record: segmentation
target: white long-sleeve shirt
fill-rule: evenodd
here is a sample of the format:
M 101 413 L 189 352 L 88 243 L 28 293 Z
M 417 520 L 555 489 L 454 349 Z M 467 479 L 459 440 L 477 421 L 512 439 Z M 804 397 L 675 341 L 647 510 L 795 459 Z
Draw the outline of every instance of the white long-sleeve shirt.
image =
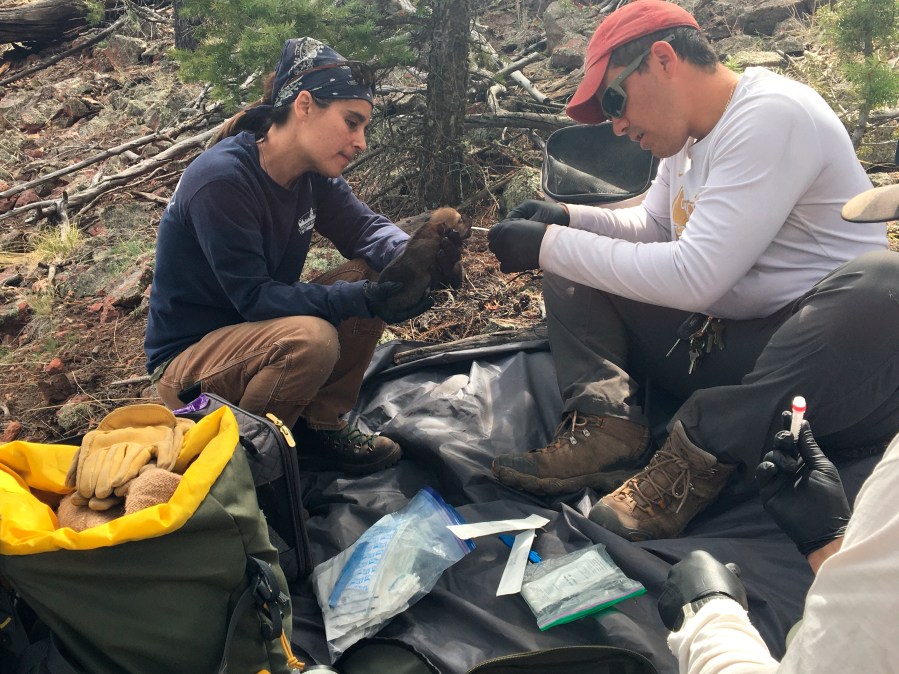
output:
M 807 595 L 802 622 L 780 663 L 774 660 L 743 609 L 735 601 L 723 597 L 707 603 L 676 632 L 669 635 L 668 646 L 679 662 L 681 674 L 826 674 L 885 674 L 899 672 L 899 619 L 896 608 L 899 589 L 899 510 L 895 501 L 899 490 L 899 439 L 898 435 L 859 492 L 841 549 L 822 564 Z
M 761 68 L 750 68 L 744 73 L 722 118 L 703 140 L 688 142 L 679 153 L 663 161 L 642 205 L 618 210 L 582 205 L 567 205 L 572 219 L 568 227 L 549 225 L 539 253 L 542 269 L 582 284 L 647 303 L 739 319 L 767 316 L 803 294 L 839 265 L 863 253 L 888 247 L 885 224 L 846 223 L 839 215 L 844 202 L 872 186 L 859 163 L 846 130 L 824 100 L 810 88 Z

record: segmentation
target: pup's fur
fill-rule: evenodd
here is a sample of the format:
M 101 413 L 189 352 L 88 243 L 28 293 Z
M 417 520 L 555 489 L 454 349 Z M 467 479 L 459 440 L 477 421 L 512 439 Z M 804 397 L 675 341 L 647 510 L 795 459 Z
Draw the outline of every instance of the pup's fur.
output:
M 452 231 L 456 232 L 461 240 L 470 237 L 470 225 L 465 223 L 459 213 L 454 208 L 444 207 L 433 211 L 427 221 L 419 226 L 413 231 L 402 255 L 391 262 L 380 274 L 380 281 L 398 281 L 404 284 L 403 290 L 388 301 L 388 306 L 395 311 L 402 311 L 410 308 L 419 302 L 426 291 L 433 290 L 438 284 L 436 262 L 442 236 Z M 454 269 L 455 275 L 461 276 L 461 263 L 457 263 L 458 267 Z

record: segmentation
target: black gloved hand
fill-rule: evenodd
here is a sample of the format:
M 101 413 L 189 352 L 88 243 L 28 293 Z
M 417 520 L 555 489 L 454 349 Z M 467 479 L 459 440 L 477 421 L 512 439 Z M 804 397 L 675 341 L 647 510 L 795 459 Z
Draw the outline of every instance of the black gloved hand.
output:
M 464 271 L 461 260 L 462 241 L 458 231 L 450 230 L 440 239 L 440 246 L 436 255 L 436 280 L 438 284 L 456 288 L 461 286 L 464 276 Z
M 382 319 L 385 323 L 392 324 L 411 319 L 430 309 L 435 302 L 426 292 L 420 301 L 412 307 L 404 310 L 395 310 L 390 307 L 390 299 L 402 291 L 404 284 L 396 281 L 387 281 L 379 283 L 366 281 L 362 288 L 363 297 L 371 314 Z
M 526 200 L 509 211 L 506 217 L 507 220 L 522 219 L 535 221 L 548 224 L 555 224 L 564 226 L 568 226 L 570 222 L 570 216 L 567 210 L 562 206 L 558 204 L 550 202 L 535 200 Z
M 778 525 L 796 544 L 800 552 L 805 556 L 828 543 L 843 536 L 851 514 L 851 510 L 837 470 L 833 464 L 823 453 L 815 441 L 807 421 L 803 421 L 796 444 L 788 431 L 780 431 L 775 435 L 774 449 L 766 454 L 755 472 L 763 505 Z M 798 447 L 800 457 L 796 457 L 794 447 Z
M 738 569 L 733 565 L 726 566 L 718 561 L 706 551 L 694 550 L 670 569 L 658 602 L 658 611 L 663 622 L 671 631 L 677 631 L 682 627 L 684 618 L 682 609 L 684 605 L 710 595 L 721 595 L 729 597 L 738 602 L 744 609 L 748 609 L 746 591 L 738 575 Z
M 546 231 L 546 224 L 532 220 L 516 219 L 512 220 L 506 219 L 495 224 L 488 230 L 488 246 L 500 262 L 500 270 L 504 273 L 520 272 L 539 268 L 539 256 L 541 244 Z

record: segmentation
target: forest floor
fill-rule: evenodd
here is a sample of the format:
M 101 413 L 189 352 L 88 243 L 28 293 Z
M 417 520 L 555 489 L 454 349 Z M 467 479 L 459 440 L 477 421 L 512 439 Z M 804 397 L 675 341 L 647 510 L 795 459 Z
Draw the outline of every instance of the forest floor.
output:
M 157 222 L 182 170 L 201 148 L 103 195 L 80 209 L 72 241 L 60 241 L 60 223 L 28 212 L 0 223 L 0 442 L 21 439 L 37 442 L 55 442 L 82 434 L 117 406 L 158 399 L 146 376 L 143 343 Z M 161 129 L 179 105 L 182 109 L 202 91 L 200 87 L 181 84 L 165 51 L 171 43 L 170 25 L 142 31 L 143 62 L 124 64 L 121 49 L 110 41 L 88 48 L 0 89 L 0 126 L 7 135 L 0 143 L 0 193 L 106 149 Z M 500 274 L 494 257 L 488 251 L 485 231 L 474 230 L 464 249 L 465 280 L 461 289 L 437 291 L 435 307 L 416 319 L 390 327 L 384 338 L 439 343 L 491 332 L 532 327 L 543 319 L 538 272 L 507 276 Z M 58 199 L 128 168 L 170 144 L 160 140 L 98 162 L 80 171 L 0 201 L 0 214 L 36 201 Z M 0 49 L 0 80 L 72 47 L 70 40 L 33 54 L 14 48 Z M 303 276 L 307 280 L 338 261 L 339 256 L 325 239 L 316 239 Z M 498 201 L 489 198 L 464 212 L 473 226 L 486 228 L 500 218 Z M 367 172 L 346 176 L 364 199 L 374 190 Z M 398 220 L 410 213 L 372 206 Z M 42 107 L 51 98 L 59 110 Z M 530 162 L 540 161 L 537 152 L 530 151 Z

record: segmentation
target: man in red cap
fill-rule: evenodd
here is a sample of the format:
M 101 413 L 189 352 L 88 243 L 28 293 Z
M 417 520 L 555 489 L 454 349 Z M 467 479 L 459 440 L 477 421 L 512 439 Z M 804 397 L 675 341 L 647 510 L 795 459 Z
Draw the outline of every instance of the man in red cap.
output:
M 492 471 L 502 483 L 537 494 L 554 495 L 589 487 L 607 493 L 591 510 L 590 518 L 632 541 L 679 536 L 693 516 L 716 499 L 728 482 L 743 491 L 777 427 L 758 424 L 758 419 L 777 419 L 795 395 L 804 395 L 822 447 L 829 450 L 881 445 L 899 429 L 899 305 L 894 298 L 899 282 L 899 256 L 888 251 L 884 222 L 849 226 L 840 216 L 841 205 L 872 186 L 839 119 L 814 90 L 762 68 L 749 68 L 741 76 L 724 67 L 690 14 L 671 1 L 637 0 L 613 12 L 600 24 L 587 48 L 584 77 L 567 109 L 577 122 L 596 123 L 609 119 L 613 129 L 661 159 L 656 178 L 640 205 L 618 209 L 529 201 L 519 205 L 489 231 L 490 246 L 505 273 L 542 268 L 549 335 L 565 416 L 552 442 L 533 451 L 496 456 Z M 655 453 L 637 384 L 645 376 L 681 404 L 667 425 L 667 439 Z

